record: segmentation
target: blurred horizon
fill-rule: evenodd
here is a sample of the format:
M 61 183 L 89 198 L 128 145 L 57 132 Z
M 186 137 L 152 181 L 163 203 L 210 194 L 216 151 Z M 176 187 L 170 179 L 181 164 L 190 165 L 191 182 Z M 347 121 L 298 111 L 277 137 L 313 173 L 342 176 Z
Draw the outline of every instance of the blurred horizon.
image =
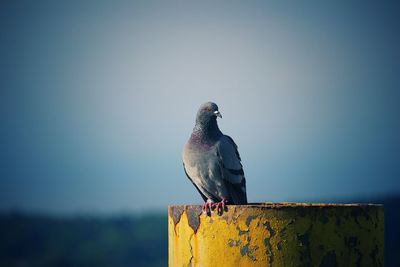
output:
M 218 122 L 221 130 L 236 141 L 243 161 L 249 202 L 273 202 L 355 199 L 400 194 L 400 80 L 398 75 L 400 68 L 400 4 L 395 1 L 284 2 L 200 1 L 45 1 L 7 0 L 0 3 L 0 89 L 0 212 L 16 210 L 55 214 L 110 214 L 130 212 L 164 211 L 169 204 L 202 203 L 199 194 L 185 176 L 181 160 L 181 151 L 191 133 L 198 107 L 207 100 L 217 103 L 223 116 Z
M 137 217 L 139 218 L 151 216 L 167 215 L 168 211 L 168 206 L 173 205 L 201 205 L 204 203 L 200 200 L 196 202 L 180 203 L 170 203 L 163 207 L 146 209 L 126 209 L 102 211 L 94 210 L 82 210 L 80 209 L 68 211 L 55 211 L 43 209 L 33 209 L 29 208 L 27 209 L 16 207 L 12 207 L 0 210 L 0 216 L 20 215 L 25 216 L 41 216 L 59 218 L 96 218 L 131 217 Z M 391 200 L 393 199 L 398 200 L 400 197 L 400 193 L 386 193 L 388 194 L 366 195 L 353 195 L 349 197 L 341 197 L 335 196 L 333 197 L 319 198 L 290 199 L 282 201 L 269 201 L 249 202 L 248 205 L 266 202 L 282 203 L 286 202 L 291 203 L 330 203 L 347 204 L 351 203 L 358 204 L 371 204 L 386 205 L 382 200 Z

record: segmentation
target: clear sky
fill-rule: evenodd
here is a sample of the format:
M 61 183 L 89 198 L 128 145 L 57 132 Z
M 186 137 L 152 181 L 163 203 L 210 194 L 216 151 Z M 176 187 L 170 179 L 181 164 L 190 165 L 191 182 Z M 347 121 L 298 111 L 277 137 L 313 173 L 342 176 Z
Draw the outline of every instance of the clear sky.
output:
M 168 204 L 201 203 L 201 198 L 184 174 L 181 161 L 181 151 L 192 130 L 197 109 L 204 101 L 215 101 L 224 117 L 219 122 L 221 130 L 232 137 L 239 146 L 246 176 L 249 202 L 325 199 L 383 194 L 400 192 L 400 28 L 400 8 L 396 2 L 380 1 L 85 1 L 10 1 L 0 2 L 0 161 L 0 210 L 17 209 L 59 213 L 164 210 Z

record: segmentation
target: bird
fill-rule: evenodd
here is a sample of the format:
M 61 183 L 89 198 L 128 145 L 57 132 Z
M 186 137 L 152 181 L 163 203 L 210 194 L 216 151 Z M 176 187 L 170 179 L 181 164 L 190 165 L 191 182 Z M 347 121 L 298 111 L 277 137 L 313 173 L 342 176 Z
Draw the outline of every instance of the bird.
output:
M 217 124 L 217 117 L 223 118 L 216 104 L 212 102 L 206 102 L 200 106 L 196 116 L 195 125 L 189 139 L 184 146 L 182 154 L 183 166 L 186 175 L 198 191 L 205 202 L 202 207 L 204 213 L 211 215 L 211 210 L 217 209 L 218 214 L 222 214 L 225 209 L 226 204 L 242 205 L 247 204 L 246 181 L 244 174 L 243 168 L 237 146 L 231 137 L 222 133 Z

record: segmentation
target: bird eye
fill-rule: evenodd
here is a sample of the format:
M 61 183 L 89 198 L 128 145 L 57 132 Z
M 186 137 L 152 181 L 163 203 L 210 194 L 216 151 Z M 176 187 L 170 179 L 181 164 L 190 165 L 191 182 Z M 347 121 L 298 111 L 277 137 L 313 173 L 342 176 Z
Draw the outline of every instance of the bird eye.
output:
M 211 112 L 211 108 L 209 107 L 208 107 L 205 109 L 209 112 Z

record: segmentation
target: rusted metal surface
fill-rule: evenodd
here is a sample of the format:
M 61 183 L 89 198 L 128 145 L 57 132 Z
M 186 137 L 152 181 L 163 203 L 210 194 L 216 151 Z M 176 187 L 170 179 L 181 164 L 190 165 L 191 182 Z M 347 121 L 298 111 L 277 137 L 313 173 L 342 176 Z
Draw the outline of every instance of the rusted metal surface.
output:
M 202 207 L 200 206 L 195 205 L 193 206 L 186 206 L 185 209 L 187 215 L 189 227 L 190 226 L 194 232 L 195 233 L 196 233 L 200 225 L 200 217 L 202 213 Z
M 194 266 L 206 267 L 211 266 L 329 266 L 384 266 L 384 242 L 383 238 L 384 228 L 384 219 L 383 206 L 379 205 L 344 204 L 313 204 L 291 203 L 265 203 L 236 206 L 232 205 L 228 206 L 228 210 L 219 217 L 214 211 L 210 217 L 201 213 L 201 206 L 196 205 L 176 206 L 169 206 L 169 267 Z

